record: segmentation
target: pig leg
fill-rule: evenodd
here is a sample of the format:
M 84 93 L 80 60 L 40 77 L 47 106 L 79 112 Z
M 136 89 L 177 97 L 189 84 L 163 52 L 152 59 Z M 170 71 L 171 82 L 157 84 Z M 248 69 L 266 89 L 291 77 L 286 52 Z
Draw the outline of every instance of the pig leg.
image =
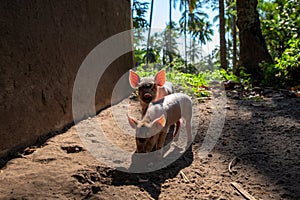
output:
M 187 141 L 188 143 L 192 142 L 192 133 L 191 132 L 192 128 L 191 123 L 191 118 L 190 120 L 186 120 L 186 125 L 187 137 Z
M 164 132 L 166 131 L 162 131 L 159 133 L 159 137 L 156 145 L 156 150 L 157 150 L 161 149 L 164 145 L 166 136 L 168 132 L 169 131 Z
M 142 118 L 144 116 L 147 110 L 148 106 L 148 104 L 144 102 L 140 99 L 140 104 L 142 108 Z
M 168 131 L 162 131 L 159 133 L 159 137 L 156 145 L 156 150 L 160 150 L 160 152 L 159 159 L 163 157 L 163 151 L 162 147 L 164 146 L 166 136 L 167 136 Z
M 180 125 L 181 123 L 179 119 L 176 123 L 176 127 L 173 135 L 174 139 L 174 141 L 178 141 L 179 135 L 180 134 L 177 134 L 180 128 Z

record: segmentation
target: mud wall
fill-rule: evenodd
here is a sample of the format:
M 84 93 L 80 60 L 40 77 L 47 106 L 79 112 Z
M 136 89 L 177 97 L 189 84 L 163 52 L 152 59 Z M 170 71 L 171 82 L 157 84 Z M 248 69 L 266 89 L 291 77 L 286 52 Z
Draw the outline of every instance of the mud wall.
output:
M 130 0 L 101 0 L 79 1 L 60 0 L 46 1 L 29 0 L 21 1 L 1 0 L 0 7 L 0 124 L 0 157 L 6 156 L 8 153 L 35 143 L 43 135 L 60 130 L 73 121 L 72 112 L 72 90 L 77 71 L 85 58 L 94 47 L 109 37 L 120 32 L 131 28 Z M 104 76 L 100 81 L 96 98 L 96 105 L 97 110 L 108 106 L 111 102 L 110 98 L 112 89 L 116 81 L 133 66 L 132 53 L 127 53 L 116 60 L 110 65 Z

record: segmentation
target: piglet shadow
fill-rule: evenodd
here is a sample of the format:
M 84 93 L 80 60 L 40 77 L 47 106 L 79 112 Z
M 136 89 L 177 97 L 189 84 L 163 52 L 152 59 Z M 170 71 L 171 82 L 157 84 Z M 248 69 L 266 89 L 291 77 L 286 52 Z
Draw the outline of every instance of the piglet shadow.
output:
M 126 171 L 130 172 L 125 172 L 121 169 L 114 171 L 112 178 L 112 185 L 120 186 L 121 185 L 134 185 L 139 187 L 148 192 L 148 194 L 153 198 L 157 200 L 161 192 L 161 186 L 167 179 L 171 179 L 177 176 L 180 171 L 184 168 L 188 167 L 193 161 L 193 154 L 191 146 L 183 153 L 183 149 L 178 147 L 174 145 L 174 146 L 165 149 L 165 154 L 168 150 L 167 154 L 162 159 L 157 156 L 162 154 L 158 150 L 154 153 L 144 154 L 133 154 L 132 158 L 132 162 L 130 166 Z

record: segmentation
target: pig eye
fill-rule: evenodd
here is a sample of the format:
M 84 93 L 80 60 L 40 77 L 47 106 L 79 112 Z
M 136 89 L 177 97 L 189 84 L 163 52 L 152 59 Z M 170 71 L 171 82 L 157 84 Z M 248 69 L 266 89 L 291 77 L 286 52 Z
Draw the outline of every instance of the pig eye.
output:
M 140 143 L 144 143 L 146 139 L 144 138 L 138 138 L 138 140 Z
M 147 89 L 149 89 L 153 87 L 153 84 L 151 83 L 147 83 L 149 84 L 144 84 L 140 87 L 142 88 Z

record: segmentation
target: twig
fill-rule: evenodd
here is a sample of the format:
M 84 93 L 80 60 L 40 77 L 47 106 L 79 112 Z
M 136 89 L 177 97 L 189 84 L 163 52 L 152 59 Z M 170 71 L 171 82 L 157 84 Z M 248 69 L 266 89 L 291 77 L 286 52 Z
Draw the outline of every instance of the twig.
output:
M 228 171 L 231 173 L 233 173 L 232 168 L 237 162 L 238 159 L 241 159 L 242 156 L 257 154 L 263 154 L 267 155 L 267 153 L 263 152 L 251 152 L 249 153 L 243 153 L 237 156 L 236 156 L 229 162 L 228 167 Z
M 144 179 L 139 176 L 137 176 L 138 182 L 141 183 L 147 183 L 148 181 L 148 179 L 146 178 Z
M 160 190 L 160 186 L 156 185 L 158 184 L 152 183 L 153 187 L 157 190 Z
M 231 184 L 243 197 L 247 200 L 257 200 L 245 190 L 237 183 L 235 182 L 231 182 Z
M 180 171 L 180 174 L 186 183 L 190 181 L 189 180 L 186 175 L 185 175 L 183 171 Z
M 234 166 L 236 164 L 236 162 L 234 163 L 234 161 L 236 161 L 238 157 L 236 156 L 230 161 L 230 163 L 228 164 L 228 170 L 230 173 L 233 173 L 233 171 L 231 170 L 231 166 Z M 234 163 L 234 164 L 233 163 Z

